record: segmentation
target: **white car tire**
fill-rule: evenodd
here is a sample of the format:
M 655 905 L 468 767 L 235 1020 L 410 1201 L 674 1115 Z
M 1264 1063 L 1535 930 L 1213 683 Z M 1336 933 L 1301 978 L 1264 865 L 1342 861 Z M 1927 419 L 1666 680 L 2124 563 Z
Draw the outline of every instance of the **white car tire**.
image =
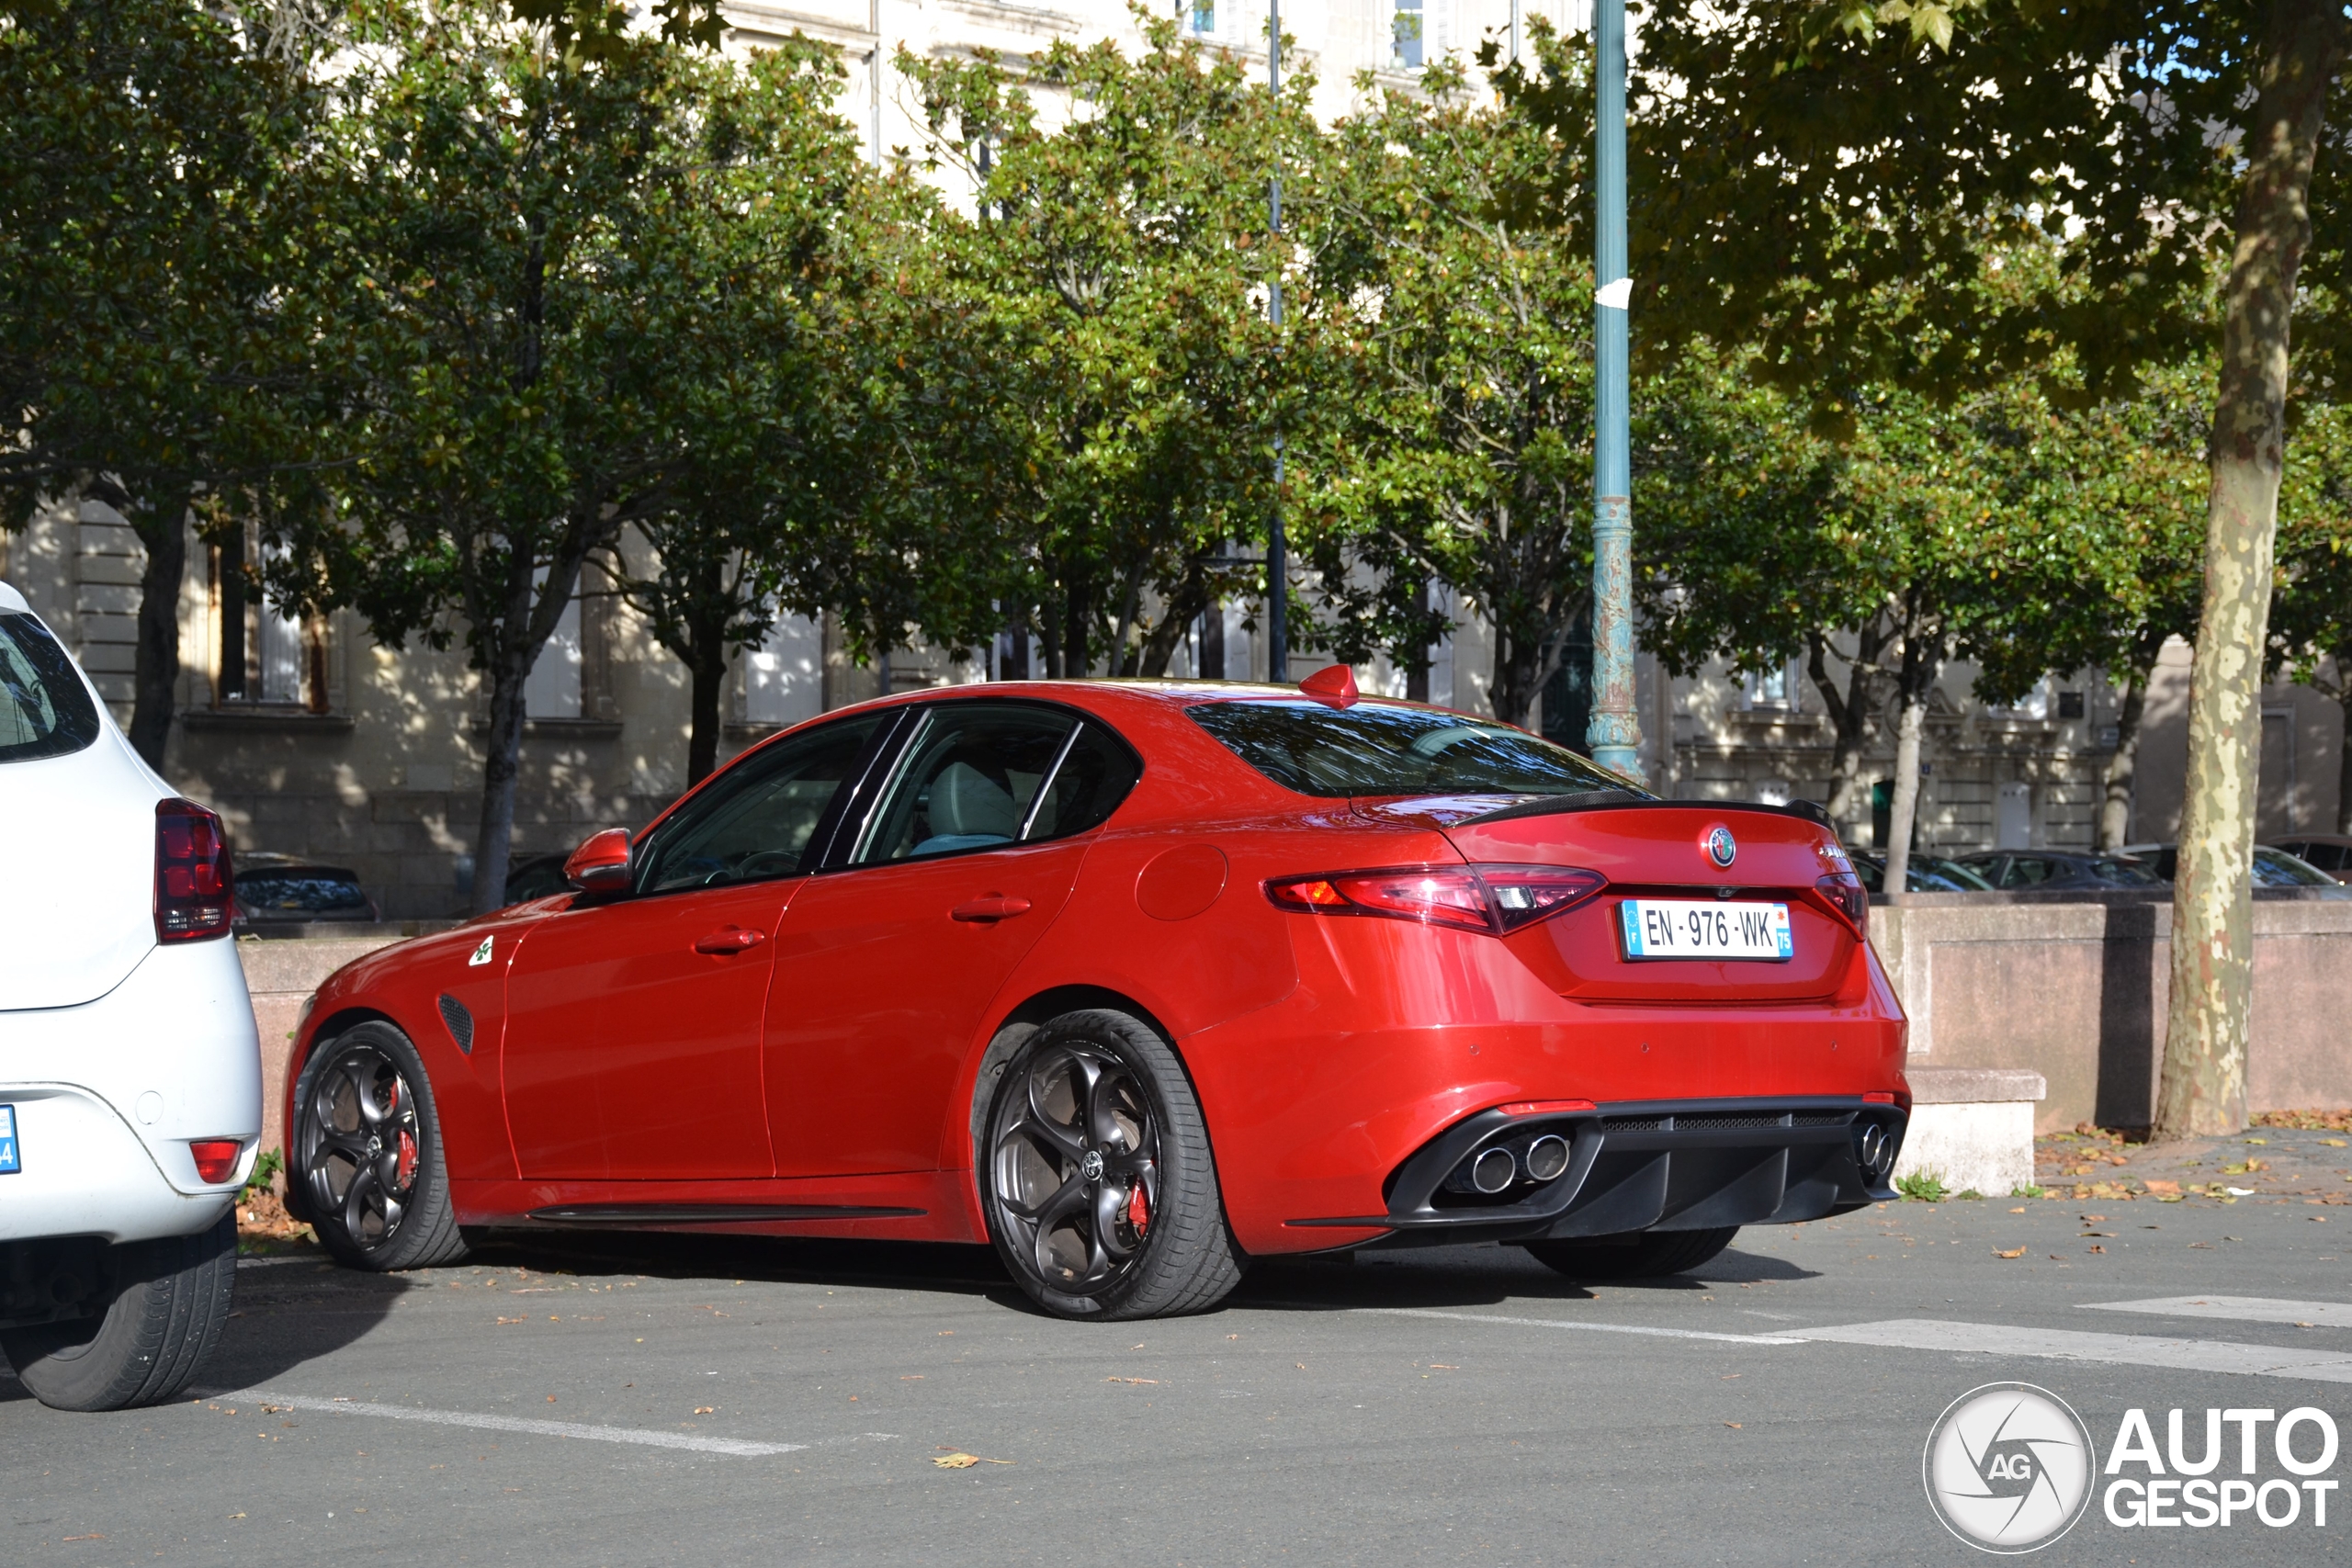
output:
M 161 1403 L 183 1393 L 217 1343 L 231 1310 L 235 1275 L 236 1235 L 233 1213 L 227 1213 L 213 1225 L 197 1235 L 119 1245 L 109 1250 L 114 1291 L 103 1312 L 91 1317 L 0 1332 L 0 1345 L 21 1382 L 41 1403 L 58 1409 L 89 1412 L 119 1410 Z

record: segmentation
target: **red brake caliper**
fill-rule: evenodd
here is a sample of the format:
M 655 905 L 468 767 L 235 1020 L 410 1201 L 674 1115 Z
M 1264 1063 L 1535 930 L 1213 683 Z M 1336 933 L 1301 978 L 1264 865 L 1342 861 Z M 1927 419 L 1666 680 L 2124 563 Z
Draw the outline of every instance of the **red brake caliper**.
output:
M 1139 1183 L 1133 1189 L 1127 1210 L 1127 1218 L 1134 1231 L 1139 1235 L 1147 1231 L 1149 1221 L 1149 1208 L 1144 1187 Z
M 397 1171 L 399 1185 L 403 1191 L 412 1185 L 418 1156 L 418 1148 L 413 1135 L 403 1128 L 399 1136 Z

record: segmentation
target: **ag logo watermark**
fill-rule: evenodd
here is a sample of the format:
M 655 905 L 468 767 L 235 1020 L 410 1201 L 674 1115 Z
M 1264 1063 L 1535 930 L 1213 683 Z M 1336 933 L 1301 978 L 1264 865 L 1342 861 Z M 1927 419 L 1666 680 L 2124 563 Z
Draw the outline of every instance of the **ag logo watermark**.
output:
M 1986 1551 L 2011 1555 L 2036 1551 L 2064 1536 L 2083 1515 L 2091 1498 L 2098 1461 L 2088 1429 L 2070 1407 L 2046 1390 L 2022 1382 L 2001 1382 L 1973 1389 L 1947 1408 L 1930 1431 L 1923 1455 L 1923 1480 L 1937 1518 L 1963 1541 Z

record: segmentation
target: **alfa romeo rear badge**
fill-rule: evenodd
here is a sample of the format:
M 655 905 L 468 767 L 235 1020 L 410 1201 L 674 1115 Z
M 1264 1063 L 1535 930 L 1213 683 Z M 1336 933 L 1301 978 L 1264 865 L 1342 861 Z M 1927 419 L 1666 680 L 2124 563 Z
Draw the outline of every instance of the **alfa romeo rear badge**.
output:
M 1728 828 L 1719 824 L 1709 829 L 1702 841 L 1704 850 L 1715 866 L 1727 869 L 1733 864 L 1736 854 L 1736 843 Z
M 1923 1478 L 1930 1504 L 1939 1520 L 1963 1541 L 1987 1552 L 2015 1554 L 2037 1551 L 2066 1533 L 2085 1512 L 2094 1485 L 2097 1458 L 2087 1429 L 2068 1405 L 2044 1389 L 2020 1382 L 2002 1382 L 1973 1389 L 1949 1406 L 1931 1431 L 1923 1457 Z

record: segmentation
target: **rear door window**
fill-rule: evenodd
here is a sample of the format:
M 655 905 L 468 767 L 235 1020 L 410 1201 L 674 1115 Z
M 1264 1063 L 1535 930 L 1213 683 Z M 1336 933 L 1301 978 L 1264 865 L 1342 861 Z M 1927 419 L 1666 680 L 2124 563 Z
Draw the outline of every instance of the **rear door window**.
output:
M 960 700 L 929 705 L 850 861 L 854 865 L 878 865 L 983 851 L 1068 836 L 1101 825 L 1140 777 L 1134 753 L 1108 731 L 1065 710 L 1027 704 Z
M 94 743 L 100 730 L 97 712 L 69 656 L 35 617 L 20 612 L 0 613 L 0 763 L 59 757 L 82 750 Z
M 2018 855 L 2009 858 L 1999 884 L 2003 888 L 2031 886 L 2050 880 L 2052 873 L 2052 863 L 2041 857 Z

